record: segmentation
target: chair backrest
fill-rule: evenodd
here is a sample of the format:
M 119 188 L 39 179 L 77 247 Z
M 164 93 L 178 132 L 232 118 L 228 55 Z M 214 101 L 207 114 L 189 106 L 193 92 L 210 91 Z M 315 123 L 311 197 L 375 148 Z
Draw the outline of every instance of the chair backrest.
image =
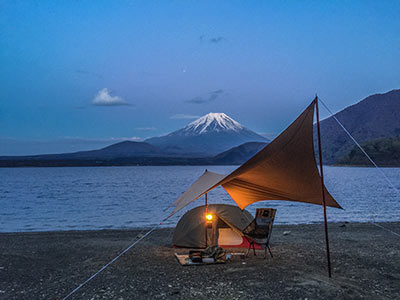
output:
M 263 229 L 267 231 L 267 235 L 269 236 L 271 231 L 272 231 L 272 227 L 276 212 L 276 209 L 270 208 L 258 208 L 256 211 L 256 215 L 255 222 L 256 220 L 256 225 L 259 229 Z
M 258 208 L 256 211 L 256 216 L 252 223 L 245 229 L 243 233 L 254 239 L 259 243 L 267 244 L 271 235 L 273 222 L 276 214 L 276 209 L 270 208 Z

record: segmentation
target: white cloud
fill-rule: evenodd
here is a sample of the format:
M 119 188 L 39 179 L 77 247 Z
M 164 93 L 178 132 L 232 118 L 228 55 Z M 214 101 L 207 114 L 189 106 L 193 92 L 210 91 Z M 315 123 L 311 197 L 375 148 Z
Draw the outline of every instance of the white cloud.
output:
M 108 88 L 103 88 L 97 93 L 92 101 L 92 104 L 98 106 L 112 106 L 129 105 L 129 103 L 122 98 L 118 96 L 112 96 L 109 91 Z
M 129 141 L 141 141 L 144 139 L 140 137 L 132 136 L 134 137 L 111 137 L 107 140 L 114 141 L 124 141 L 128 140 Z
M 136 129 L 136 130 L 143 131 L 153 131 L 157 129 L 156 127 L 139 127 L 137 128 Z
M 178 114 L 171 116 L 170 119 L 196 119 L 200 117 L 201 116 L 195 115 L 181 114 Z
M 198 96 L 196 97 L 185 101 L 186 103 L 197 104 L 203 104 L 212 102 L 221 96 L 225 95 L 225 91 L 221 89 L 220 89 L 210 92 L 203 96 Z

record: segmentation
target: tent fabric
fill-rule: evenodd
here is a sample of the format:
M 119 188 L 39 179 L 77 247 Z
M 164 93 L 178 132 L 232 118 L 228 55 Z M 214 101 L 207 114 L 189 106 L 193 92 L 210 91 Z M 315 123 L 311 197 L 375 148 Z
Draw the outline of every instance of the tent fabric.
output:
M 243 209 L 254 202 L 266 200 L 279 200 L 294 201 L 322 205 L 321 179 L 315 158 L 313 139 L 313 123 L 315 103 L 315 99 L 294 122 L 276 138 L 241 166 L 230 174 L 226 176 L 210 172 L 206 172 L 180 197 L 174 202 L 175 208 L 172 214 L 179 210 L 189 203 L 221 184 L 227 192 L 241 209 Z M 326 206 L 341 208 L 325 187 L 324 188 Z M 216 182 L 218 177 L 222 178 Z
M 171 215 L 178 211 L 187 205 L 200 197 L 206 193 L 211 187 L 216 186 L 217 183 L 224 179 L 228 175 L 223 175 L 211 172 L 206 170 L 191 186 L 191 187 L 184 192 L 175 202 L 171 204 L 171 206 L 175 205 L 175 207 L 171 214 Z
M 265 200 L 280 200 L 295 201 L 322 205 L 322 195 L 320 174 L 316 164 L 315 157 L 313 139 L 313 122 L 315 102 L 313 101 L 301 115 L 283 132 L 274 140 L 232 173 L 219 182 L 238 205 L 242 209 L 255 202 Z M 332 207 L 341 208 L 325 187 L 324 188 L 326 205 Z
M 239 245 L 243 242 L 242 235 L 243 237 L 242 231 L 251 223 L 254 218 L 248 211 L 244 210 L 242 211 L 238 206 L 223 204 L 211 204 L 207 206 L 207 212 L 212 214 L 219 218 L 217 234 L 218 232 L 219 236 L 217 240 L 224 245 Z M 206 247 L 205 232 L 206 225 L 205 214 L 205 205 L 196 207 L 184 214 L 179 221 L 174 231 L 173 238 L 173 245 L 179 247 L 198 248 L 202 248 Z M 211 245 L 211 239 L 206 244 Z M 221 220 L 223 225 L 221 227 Z

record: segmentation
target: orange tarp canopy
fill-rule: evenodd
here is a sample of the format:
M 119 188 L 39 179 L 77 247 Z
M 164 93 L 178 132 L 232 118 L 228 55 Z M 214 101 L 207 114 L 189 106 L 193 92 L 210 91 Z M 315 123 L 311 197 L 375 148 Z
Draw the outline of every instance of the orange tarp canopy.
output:
M 322 205 L 322 197 L 321 180 L 315 159 L 313 139 L 313 122 L 315 102 L 314 100 L 297 119 L 284 131 L 270 143 L 246 162 L 230 174 L 222 175 L 207 171 L 184 193 L 173 203 L 175 207 L 172 214 L 216 187 L 222 185 L 227 192 L 241 209 L 257 201 L 270 200 L 279 200 L 294 201 Z M 326 205 L 337 208 L 341 207 L 324 187 Z

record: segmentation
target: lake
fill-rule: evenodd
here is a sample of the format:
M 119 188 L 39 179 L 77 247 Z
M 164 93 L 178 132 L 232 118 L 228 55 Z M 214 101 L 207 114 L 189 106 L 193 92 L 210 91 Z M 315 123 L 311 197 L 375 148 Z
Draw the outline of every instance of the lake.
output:
M 111 229 L 147 227 L 158 223 L 169 213 L 162 211 L 169 205 L 203 173 L 205 169 L 224 174 L 234 170 L 237 166 L 134 166 L 130 167 L 16 168 L 0 168 L 0 232 Z M 345 221 L 358 222 L 383 221 L 400 221 L 400 199 L 395 190 L 390 187 L 378 170 L 372 168 L 332 167 L 326 166 L 324 170 L 326 174 L 326 187 L 345 210 L 328 208 L 328 221 L 333 222 Z M 270 207 L 277 208 L 276 224 L 322 223 L 322 207 L 315 205 L 282 201 L 266 201 L 255 203 L 247 208 L 253 215 L 257 207 Z M 221 187 L 209 192 L 209 203 L 235 203 Z M 166 222 L 163 226 L 174 226 L 182 214 L 190 208 L 204 204 L 204 198 L 200 198 Z M 383 170 L 398 189 L 400 189 L 400 168 L 387 168 Z

